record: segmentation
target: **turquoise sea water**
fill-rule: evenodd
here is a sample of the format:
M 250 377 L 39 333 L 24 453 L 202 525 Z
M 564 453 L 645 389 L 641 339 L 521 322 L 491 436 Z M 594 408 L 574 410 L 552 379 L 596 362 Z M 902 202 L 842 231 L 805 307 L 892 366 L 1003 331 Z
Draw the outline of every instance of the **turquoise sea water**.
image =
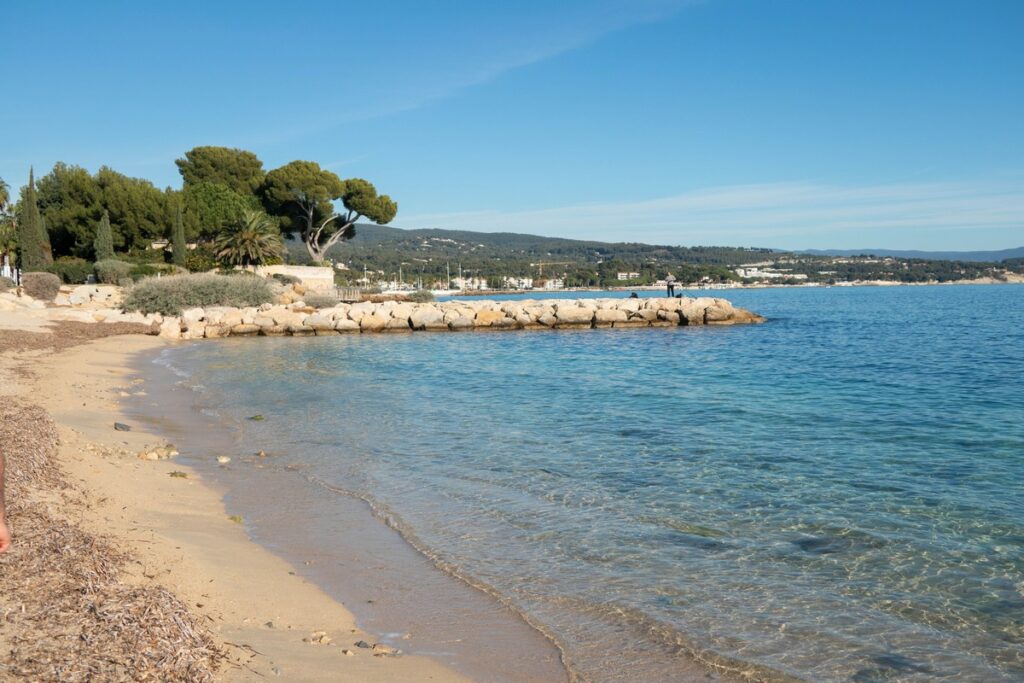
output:
M 681 662 L 694 656 L 771 676 L 817 681 L 1024 681 L 1024 286 L 948 286 L 728 291 L 724 296 L 771 319 L 764 325 L 723 328 L 338 336 L 303 339 L 255 339 L 195 344 L 168 351 L 160 361 L 187 374 L 206 408 L 237 429 L 239 452 L 264 448 L 303 473 L 302 484 L 321 508 L 333 504 L 324 491 L 350 492 L 370 500 L 434 560 L 493 590 L 560 643 L 574 671 L 593 681 L 680 681 Z

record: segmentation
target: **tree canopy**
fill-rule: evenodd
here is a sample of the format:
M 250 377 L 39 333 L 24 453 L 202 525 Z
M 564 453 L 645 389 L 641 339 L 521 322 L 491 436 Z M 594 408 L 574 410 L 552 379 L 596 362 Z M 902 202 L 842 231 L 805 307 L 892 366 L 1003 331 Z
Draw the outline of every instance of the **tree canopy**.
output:
M 19 206 L 19 217 L 17 223 L 17 238 L 19 254 L 20 266 L 23 271 L 28 272 L 44 270 L 53 261 L 49 241 L 45 235 L 45 228 L 38 208 L 33 170 L 30 169 L 29 182 L 22 190 Z
M 280 262 L 283 248 L 280 229 L 274 220 L 261 211 L 247 210 L 239 220 L 226 224 L 218 235 L 214 243 L 217 258 L 221 263 L 232 266 L 261 265 Z
M 94 253 L 96 261 L 108 260 L 114 258 L 114 254 L 112 232 L 108 212 L 104 211 L 97 227 L 94 242 Z
M 168 196 L 146 180 L 127 176 L 104 166 L 94 176 L 81 167 L 57 163 L 53 170 L 39 180 L 39 207 L 52 241 L 54 250 L 57 254 L 92 258 L 96 225 L 105 210 L 109 212 L 114 249 L 124 251 L 146 249 L 152 241 L 163 237 L 166 233 L 170 215 Z
M 327 251 L 340 240 L 349 239 L 355 235 L 355 222 L 363 217 L 382 224 L 392 221 L 397 212 L 397 204 L 386 195 L 378 195 L 375 186 L 363 179 L 342 180 L 333 172 L 322 169 L 315 161 L 294 161 L 268 173 L 262 189 L 262 197 L 268 212 L 280 217 L 283 231 L 290 233 L 299 233 L 313 261 L 322 261 Z M 335 201 L 341 201 L 345 209 L 344 215 L 336 211 Z
M 202 183 L 221 185 L 242 196 L 253 195 L 262 184 L 265 176 L 262 163 L 254 153 L 240 149 L 212 146 L 200 146 L 186 152 L 184 157 L 175 161 L 186 187 Z
M 182 209 L 180 202 L 175 202 L 175 219 L 171 235 L 171 243 L 173 263 L 182 268 L 186 268 L 187 258 L 187 246 L 183 221 Z
M 225 224 L 240 220 L 245 211 L 262 208 L 254 195 L 241 195 L 222 184 L 203 182 L 187 185 L 182 191 L 184 206 L 184 224 L 186 236 L 193 239 L 209 240 L 214 238 Z
M 274 228 L 287 234 L 299 234 L 311 259 L 321 261 L 329 247 L 354 236 L 356 220 L 390 223 L 397 211 L 397 204 L 385 195 L 379 195 L 372 183 L 360 178 L 344 180 L 315 162 L 298 160 L 266 173 L 260 160 L 251 152 L 232 148 L 205 146 L 192 149 L 176 162 L 184 180 L 182 190 L 160 189 L 147 180 L 130 177 L 104 165 L 94 174 L 82 167 L 59 162 L 36 184 L 39 224 L 47 229 L 38 233 L 44 252 L 51 241 L 53 254 L 90 259 L 94 257 L 97 225 L 106 211 L 111 229 L 111 243 L 115 252 L 139 253 L 150 249 L 152 243 L 165 237 L 176 238 L 180 210 L 185 240 L 212 243 L 226 226 L 238 225 L 249 212 L 263 209 Z M 0 212 L 2 208 L 5 186 L 0 185 Z
M 102 192 L 95 179 L 86 169 L 58 162 L 50 172 L 39 179 L 37 189 L 40 210 L 47 223 L 53 249 L 57 254 L 89 257 L 93 250 L 93 243 L 97 222 L 102 215 Z

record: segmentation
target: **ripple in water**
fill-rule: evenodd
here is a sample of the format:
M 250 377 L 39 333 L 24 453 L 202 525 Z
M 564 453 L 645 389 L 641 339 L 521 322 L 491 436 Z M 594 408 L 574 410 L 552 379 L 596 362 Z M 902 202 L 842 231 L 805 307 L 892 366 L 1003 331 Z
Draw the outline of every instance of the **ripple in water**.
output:
M 272 415 L 265 423 L 244 423 L 243 447 L 286 453 L 316 480 L 378 500 L 439 560 L 488 585 L 559 638 L 578 672 L 596 681 L 674 680 L 682 655 L 772 676 L 821 681 L 1008 681 L 1024 679 L 1024 300 L 1024 287 L 981 286 L 741 291 L 729 298 L 772 318 L 767 325 L 737 328 L 266 339 L 190 346 L 173 352 L 170 361 L 207 389 L 204 398 L 239 425 L 246 414 Z

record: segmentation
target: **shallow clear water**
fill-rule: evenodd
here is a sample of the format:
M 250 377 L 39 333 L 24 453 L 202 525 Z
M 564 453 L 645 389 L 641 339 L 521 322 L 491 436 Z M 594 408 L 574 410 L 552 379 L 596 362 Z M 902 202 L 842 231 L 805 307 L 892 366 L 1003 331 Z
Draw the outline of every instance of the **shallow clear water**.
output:
M 770 318 L 765 325 L 724 328 L 338 336 L 303 339 L 253 339 L 188 345 L 166 353 L 163 361 L 189 373 L 208 408 L 239 428 L 239 449 L 283 452 L 280 462 L 303 468 L 309 499 L 327 513 L 334 489 L 367 497 L 437 561 L 494 590 L 561 642 L 575 671 L 592 680 L 678 680 L 683 659 L 693 656 L 813 681 L 1007 681 L 1024 679 L 1024 286 L 732 290 L 723 296 Z

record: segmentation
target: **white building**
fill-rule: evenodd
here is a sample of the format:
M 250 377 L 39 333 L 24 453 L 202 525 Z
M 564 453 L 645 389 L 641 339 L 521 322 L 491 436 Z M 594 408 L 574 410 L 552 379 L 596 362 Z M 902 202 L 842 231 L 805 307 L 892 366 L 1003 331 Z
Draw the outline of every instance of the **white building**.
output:
M 462 291 L 485 290 L 489 289 L 486 278 L 474 277 L 456 277 L 451 279 L 452 288 Z
M 534 280 L 530 277 L 504 277 L 503 280 L 504 287 L 508 289 L 513 289 L 522 290 L 533 289 L 534 285 Z
M 640 273 L 636 272 L 617 272 L 617 280 L 622 281 L 640 279 Z
M 807 274 L 794 274 L 790 272 L 786 272 L 763 270 L 757 267 L 748 266 L 736 268 L 735 271 L 740 277 L 752 279 L 790 279 L 803 280 L 807 279 Z

